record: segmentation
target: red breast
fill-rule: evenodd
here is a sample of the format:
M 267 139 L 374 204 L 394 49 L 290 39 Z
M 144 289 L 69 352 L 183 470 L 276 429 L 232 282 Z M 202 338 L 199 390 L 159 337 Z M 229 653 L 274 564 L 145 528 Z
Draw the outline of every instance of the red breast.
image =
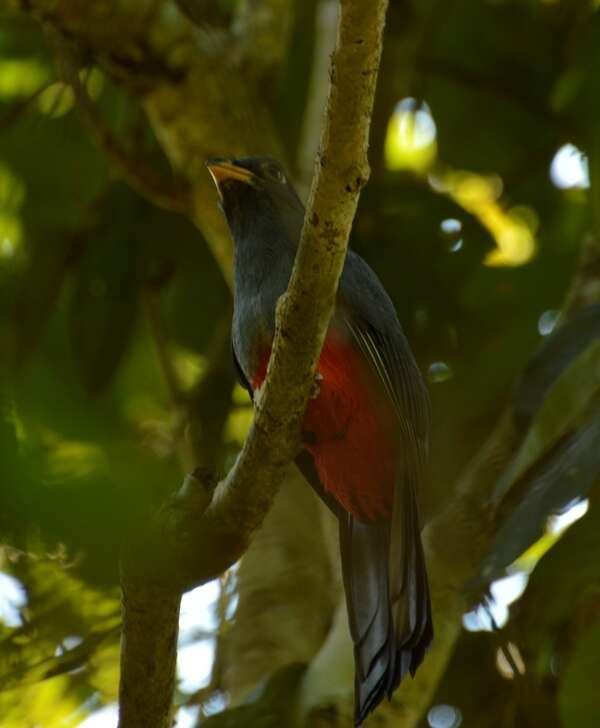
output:
M 382 393 L 376 379 L 362 355 L 351 342 L 330 331 L 323 347 L 318 368 L 321 377 L 318 396 L 308 402 L 303 427 L 306 434 L 304 446 L 311 453 L 320 479 L 324 487 L 331 492 L 343 508 L 361 520 L 372 520 L 389 517 L 392 509 L 397 462 L 393 433 L 394 415 L 392 406 Z M 264 380 L 270 353 L 269 349 L 261 358 L 261 364 L 252 381 L 253 389 L 259 388 Z

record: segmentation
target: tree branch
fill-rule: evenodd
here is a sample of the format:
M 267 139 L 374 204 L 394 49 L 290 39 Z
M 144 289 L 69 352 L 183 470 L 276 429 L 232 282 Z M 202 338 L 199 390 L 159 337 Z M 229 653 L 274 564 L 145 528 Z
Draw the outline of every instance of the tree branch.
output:
M 33 103 L 51 84 L 49 83 L 45 83 L 32 93 L 24 98 L 19 99 L 10 104 L 7 111 L 0 117 L 0 131 L 5 129 L 16 123 L 25 112 L 30 109 Z
M 56 42 L 63 73 L 74 92 L 80 117 L 90 136 L 97 146 L 106 156 L 120 176 L 141 196 L 161 209 L 182 214 L 189 214 L 191 210 L 191 197 L 189 187 L 181 180 L 176 179 L 169 182 L 163 179 L 142 159 L 133 157 L 125 151 L 106 123 L 102 118 L 97 107 L 89 96 L 65 44 L 57 37 Z
M 124 551 L 122 565 L 124 624 L 121 687 L 121 728 L 140 725 L 142 714 L 147 728 L 168 726 L 169 712 L 164 709 L 172 698 L 178 596 L 185 588 L 211 580 L 243 555 L 253 532 L 260 526 L 274 498 L 286 468 L 300 448 L 300 430 L 317 363 L 335 303 L 335 297 L 360 192 L 369 177 L 367 154 L 369 129 L 381 51 L 387 0 L 367 4 L 357 0 L 341 0 L 337 45 L 332 61 L 331 84 L 320 151 L 299 248 L 288 290 L 277 309 L 275 341 L 262 396 L 257 404 L 254 422 L 237 462 L 211 498 L 213 477 L 202 470 L 188 476 L 181 491 L 152 518 L 142 520 L 143 526 Z M 155 707 L 152 717 L 139 701 L 145 694 Z M 156 674 L 156 664 L 163 665 L 159 680 Z M 146 642 L 138 636 L 141 628 L 146 635 Z
M 121 675 L 119 691 L 119 728 L 171 728 L 173 711 L 172 700 L 175 682 L 180 594 L 125 583 L 123 585 L 123 622 L 121 648 Z
M 386 3 L 382 0 L 368 6 L 355 0 L 342 0 L 336 51 L 332 57 L 331 85 L 321 146 L 297 256 L 287 292 L 278 305 L 275 338 L 262 399 L 257 403 L 255 420 L 240 457 L 228 477 L 213 506 L 216 516 L 226 522 L 232 518 L 239 530 L 240 522 L 249 534 L 258 527 L 273 497 L 284 466 L 293 459 L 300 445 L 299 431 L 305 408 L 313 383 L 316 366 L 335 303 L 338 280 L 342 270 L 349 236 L 360 193 L 369 176 L 367 156 L 368 135 L 381 49 Z M 256 477 L 258 472 L 264 487 L 259 488 Z

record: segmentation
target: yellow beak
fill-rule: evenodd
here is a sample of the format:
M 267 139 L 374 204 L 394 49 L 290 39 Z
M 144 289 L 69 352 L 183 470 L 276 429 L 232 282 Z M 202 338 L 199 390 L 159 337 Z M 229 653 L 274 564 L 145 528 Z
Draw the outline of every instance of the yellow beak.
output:
M 248 184 L 252 184 L 255 176 L 252 172 L 242 167 L 237 166 L 231 162 L 224 160 L 207 160 L 206 165 L 218 189 L 220 184 L 227 180 L 236 180 Z

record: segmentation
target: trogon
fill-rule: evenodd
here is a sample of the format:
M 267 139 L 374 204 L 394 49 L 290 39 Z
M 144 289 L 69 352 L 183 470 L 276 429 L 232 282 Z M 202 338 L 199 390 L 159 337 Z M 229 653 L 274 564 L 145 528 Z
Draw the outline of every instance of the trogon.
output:
M 433 638 L 429 589 L 421 539 L 418 497 L 426 458 L 430 412 L 427 390 L 390 299 L 374 272 L 359 255 L 349 250 L 339 284 L 335 310 L 318 363 L 318 390 L 308 403 L 303 421 L 303 449 L 296 463 L 339 520 L 341 560 L 348 615 L 355 656 L 355 717 L 358 726 L 382 699 L 392 693 L 407 673 L 414 674 Z M 276 303 L 287 288 L 303 224 L 304 206 L 281 165 L 269 156 L 237 159 L 212 159 L 207 161 L 234 241 L 234 306 L 232 337 L 234 360 L 241 380 L 251 396 L 264 382 L 274 336 Z

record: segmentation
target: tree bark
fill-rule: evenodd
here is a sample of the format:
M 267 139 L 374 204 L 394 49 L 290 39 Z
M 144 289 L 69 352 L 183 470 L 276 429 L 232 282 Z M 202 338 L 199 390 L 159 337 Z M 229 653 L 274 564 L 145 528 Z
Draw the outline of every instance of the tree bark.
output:
M 175 685 L 180 595 L 174 592 L 150 588 L 140 584 L 124 583 L 122 591 L 123 619 L 121 647 L 121 675 L 119 691 L 119 719 L 118 728 L 170 728 L 173 720 L 173 708 L 172 701 Z

